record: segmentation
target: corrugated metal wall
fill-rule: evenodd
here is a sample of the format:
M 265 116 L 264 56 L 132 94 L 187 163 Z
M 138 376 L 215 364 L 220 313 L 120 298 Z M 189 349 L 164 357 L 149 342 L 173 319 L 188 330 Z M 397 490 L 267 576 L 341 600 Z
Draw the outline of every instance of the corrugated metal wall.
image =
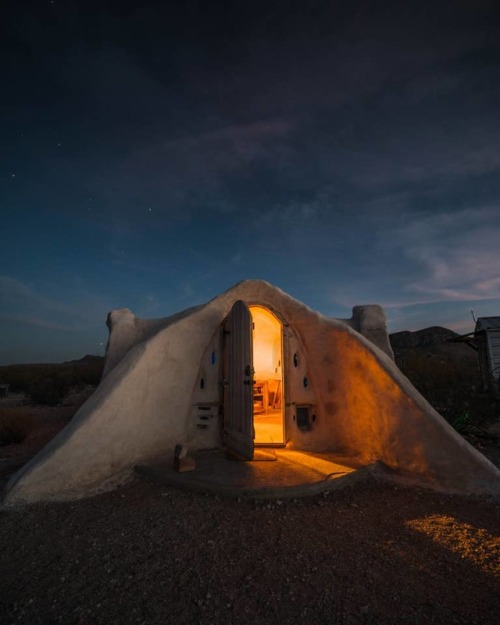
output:
M 488 348 L 490 361 L 491 371 L 495 380 L 499 381 L 500 375 L 500 329 L 489 329 L 487 333 Z

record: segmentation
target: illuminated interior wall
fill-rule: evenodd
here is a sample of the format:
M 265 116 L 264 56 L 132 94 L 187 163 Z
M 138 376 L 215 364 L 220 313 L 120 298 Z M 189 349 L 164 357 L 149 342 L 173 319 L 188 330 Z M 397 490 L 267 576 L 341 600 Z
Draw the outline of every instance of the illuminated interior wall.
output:
M 281 379 L 282 375 L 281 336 L 281 324 L 275 316 L 266 309 L 259 307 L 250 307 L 253 324 L 253 357 L 254 375 L 255 379 L 264 380 L 276 380 Z

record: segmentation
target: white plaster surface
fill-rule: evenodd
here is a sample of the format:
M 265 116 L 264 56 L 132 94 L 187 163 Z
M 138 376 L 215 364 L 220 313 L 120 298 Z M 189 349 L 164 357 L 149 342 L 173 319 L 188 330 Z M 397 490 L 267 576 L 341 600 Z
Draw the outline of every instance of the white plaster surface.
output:
M 500 471 L 456 433 L 416 390 L 394 364 L 385 326 L 385 315 L 380 307 L 355 307 L 352 320 L 341 321 L 322 316 L 268 283 L 248 279 L 207 303 L 165 319 L 139 320 L 127 309 L 111 312 L 107 321 L 110 328 L 105 374 L 99 387 L 75 415 L 66 428 L 12 478 L 3 503 L 11 505 L 42 500 L 76 498 L 89 495 L 127 479 L 135 465 L 161 455 L 171 459 L 176 444 L 181 443 L 191 448 L 209 448 L 220 445 L 220 369 L 211 365 L 210 356 L 215 350 L 219 363 L 221 343 L 220 327 L 235 301 L 242 299 L 249 305 L 259 304 L 275 312 L 284 322 L 285 360 L 286 439 L 289 448 L 320 451 L 333 451 L 368 461 L 380 460 L 392 468 L 439 489 L 456 492 L 500 494 Z M 293 418 L 296 404 L 307 403 L 316 416 L 310 432 L 299 431 Z M 199 405 L 210 407 L 207 429 L 199 429 Z M 293 353 L 298 353 L 298 368 L 291 364 Z M 204 389 L 200 388 L 200 377 L 205 379 Z M 303 385 L 304 376 L 308 378 L 307 390 Z

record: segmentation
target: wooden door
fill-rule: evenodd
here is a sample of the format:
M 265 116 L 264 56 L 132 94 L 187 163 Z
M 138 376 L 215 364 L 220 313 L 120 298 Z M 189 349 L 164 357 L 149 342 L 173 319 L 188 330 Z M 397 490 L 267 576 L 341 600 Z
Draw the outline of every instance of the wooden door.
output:
M 234 305 L 224 324 L 224 419 L 223 440 L 227 450 L 233 455 L 243 460 L 252 460 L 254 451 L 253 410 L 253 373 L 252 350 L 252 319 L 248 308 L 244 302 L 239 300 Z

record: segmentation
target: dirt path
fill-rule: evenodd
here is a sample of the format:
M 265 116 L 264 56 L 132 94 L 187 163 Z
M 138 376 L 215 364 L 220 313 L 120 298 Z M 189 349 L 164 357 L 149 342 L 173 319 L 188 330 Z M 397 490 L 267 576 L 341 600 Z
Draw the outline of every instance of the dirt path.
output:
M 497 624 L 500 607 L 500 507 L 485 500 L 447 496 L 370 481 L 325 497 L 271 503 L 233 500 L 183 492 L 138 479 L 120 490 L 78 502 L 33 506 L 26 510 L 0 512 L 0 534 L 2 538 L 0 613 L 1 623 L 89 625 L 108 624 L 278 623 L 401 624 Z

